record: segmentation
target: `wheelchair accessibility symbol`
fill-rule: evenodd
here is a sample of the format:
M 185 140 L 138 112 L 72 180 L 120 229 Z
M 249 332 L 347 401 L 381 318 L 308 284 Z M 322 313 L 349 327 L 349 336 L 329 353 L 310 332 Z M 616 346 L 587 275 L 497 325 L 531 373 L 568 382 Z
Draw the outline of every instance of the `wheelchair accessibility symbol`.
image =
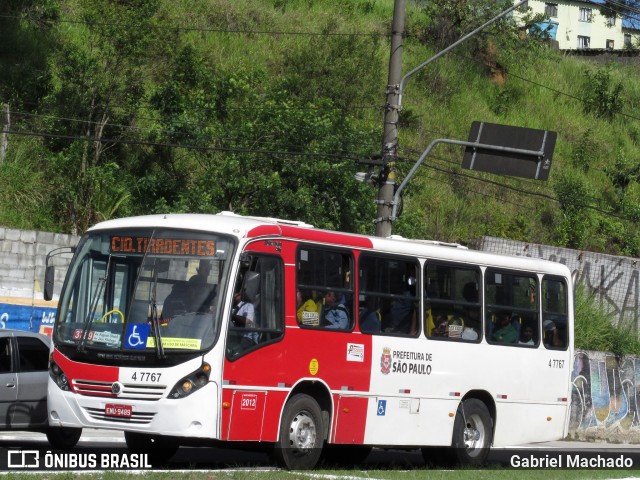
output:
M 150 326 L 146 324 L 128 324 L 125 337 L 125 348 L 136 349 L 142 349 L 146 348 L 147 341 L 149 334 Z
M 377 416 L 385 416 L 386 412 L 386 400 L 380 400 L 378 401 L 377 412 Z

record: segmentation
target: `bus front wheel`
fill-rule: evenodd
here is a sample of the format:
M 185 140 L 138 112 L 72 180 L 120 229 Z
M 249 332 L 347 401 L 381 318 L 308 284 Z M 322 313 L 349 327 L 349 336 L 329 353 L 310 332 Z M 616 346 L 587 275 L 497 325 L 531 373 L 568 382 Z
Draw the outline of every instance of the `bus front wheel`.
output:
M 452 444 L 453 450 L 453 454 L 459 464 L 466 465 L 476 466 L 484 464 L 488 455 L 493 432 L 493 421 L 485 404 L 481 401 L 477 399 L 467 399 L 460 403 L 457 411 L 454 424 Z
M 288 469 L 295 470 L 311 469 L 315 467 L 321 456 L 324 439 L 323 434 L 324 430 L 321 410 L 318 404 L 311 396 L 304 394 L 297 394 L 286 403 L 283 413 L 278 442 L 275 447 L 274 455 L 279 464 Z
M 82 433 L 82 428 L 66 427 L 52 427 L 46 431 L 47 438 L 52 448 L 57 449 L 72 449 L 78 442 Z

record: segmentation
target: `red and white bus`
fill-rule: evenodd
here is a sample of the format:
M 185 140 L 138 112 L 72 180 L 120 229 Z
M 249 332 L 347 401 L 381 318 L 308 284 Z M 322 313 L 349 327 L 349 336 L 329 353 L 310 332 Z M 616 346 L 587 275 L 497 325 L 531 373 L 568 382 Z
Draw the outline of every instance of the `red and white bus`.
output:
M 159 215 L 112 220 L 95 225 L 80 239 L 62 289 L 53 335 L 48 401 L 50 425 L 123 430 L 130 450 L 161 448 L 170 454 L 181 444 L 213 440 L 245 447 L 268 446 L 283 466 L 294 469 L 313 468 L 323 452 L 336 456 L 346 452 L 352 459 L 376 446 L 446 453 L 467 464 L 483 463 L 489 448 L 560 439 L 567 434 L 573 342 L 573 291 L 570 271 L 561 264 L 521 257 L 500 256 L 436 242 L 380 238 L 321 230 L 300 222 L 240 216 L 227 212 L 216 215 Z

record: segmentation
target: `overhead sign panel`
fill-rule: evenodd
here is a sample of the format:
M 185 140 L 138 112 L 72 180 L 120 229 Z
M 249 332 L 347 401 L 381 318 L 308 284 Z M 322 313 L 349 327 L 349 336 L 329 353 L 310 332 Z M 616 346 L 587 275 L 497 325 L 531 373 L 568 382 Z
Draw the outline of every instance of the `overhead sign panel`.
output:
M 477 121 L 472 123 L 468 141 L 480 146 L 467 146 L 462 164 L 463 168 L 503 175 L 542 180 L 548 179 L 557 136 L 556 132 L 495 124 Z

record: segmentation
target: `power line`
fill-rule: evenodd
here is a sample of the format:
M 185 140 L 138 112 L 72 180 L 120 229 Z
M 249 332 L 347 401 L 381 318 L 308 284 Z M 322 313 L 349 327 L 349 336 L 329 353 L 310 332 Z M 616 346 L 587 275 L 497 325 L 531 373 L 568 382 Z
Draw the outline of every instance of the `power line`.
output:
M 81 123 L 87 125 L 101 125 L 124 129 L 135 132 L 146 133 L 154 133 L 158 132 L 184 138 L 192 138 L 195 136 L 187 132 L 177 132 L 173 131 L 169 132 L 165 129 L 142 128 L 137 126 L 99 122 L 67 117 L 60 117 L 52 115 L 37 114 L 33 114 L 25 112 L 14 111 L 10 111 L 11 114 L 33 117 L 46 118 L 56 120 Z M 270 141 L 237 137 L 211 137 L 209 140 L 223 142 L 232 141 L 236 141 L 254 144 L 261 144 L 268 145 L 274 143 Z M 203 128 L 207 126 L 196 122 L 185 122 L 186 125 Z M 301 148 L 305 145 L 286 144 L 289 148 Z M 140 119 L 158 120 L 156 119 L 145 117 L 136 117 Z M 376 146 L 370 148 L 377 148 L 377 143 Z
M 57 134 L 42 132 L 29 132 L 9 130 L 2 130 L 0 133 L 7 134 L 16 135 L 81 141 L 95 143 L 103 143 L 144 146 L 153 146 L 171 148 L 177 148 L 198 151 L 211 151 L 231 153 L 239 153 L 263 155 L 272 155 L 313 157 L 331 159 L 338 159 L 335 161 L 356 161 L 362 159 L 348 154 L 340 154 L 286 151 L 266 150 L 258 150 L 246 148 L 217 147 L 167 143 L 136 140 L 131 140 L 108 138 L 99 138 Z
M 459 164 L 439 156 L 431 154 L 430 158 L 445 163 L 440 167 L 439 171 L 452 175 L 458 175 L 473 179 L 480 182 L 488 183 L 515 191 L 527 195 L 532 195 L 543 196 L 544 198 L 558 200 L 550 195 L 542 193 L 525 190 L 523 185 L 515 186 L 464 173 L 455 171 L 444 167 L 459 167 Z M 525 183 L 529 187 L 533 185 L 537 188 L 553 192 L 553 189 L 545 184 L 535 183 L 535 180 L 528 181 L 524 179 L 512 178 L 510 179 L 517 182 L 523 181 L 519 183 Z M 617 216 L 617 213 L 603 210 L 598 207 L 592 207 L 599 211 L 610 215 Z M 592 195 L 587 198 L 595 203 L 600 200 Z M 618 216 L 620 218 L 632 221 L 632 219 Z M 574 205 L 584 207 L 587 205 L 581 204 Z M 429 164 L 424 164 L 421 166 L 429 167 Z M 402 161 L 410 161 L 407 158 Z
M 233 29 L 194 27 L 159 25 L 155 25 L 146 23 L 134 24 L 128 24 L 105 22 L 93 22 L 84 20 L 66 19 L 47 19 L 46 21 L 51 22 L 106 27 L 113 27 L 131 29 L 150 28 L 148 29 L 191 32 L 242 34 L 250 35 L 289 36 L 322 36 L 326 37 L 335 36 L 366 37 L 390 37 L 389 33 L 366 33 L 356 32 L 352 33 L 344 32 L 312 32 L 290 31 L 277 31 L 255 30 Z M 16 15 L 0 14 L 0 18 L 5 18 L 21 20 L 23 17 Z M 30 17 L 27 17 L 28 20 L 34 20 Z

